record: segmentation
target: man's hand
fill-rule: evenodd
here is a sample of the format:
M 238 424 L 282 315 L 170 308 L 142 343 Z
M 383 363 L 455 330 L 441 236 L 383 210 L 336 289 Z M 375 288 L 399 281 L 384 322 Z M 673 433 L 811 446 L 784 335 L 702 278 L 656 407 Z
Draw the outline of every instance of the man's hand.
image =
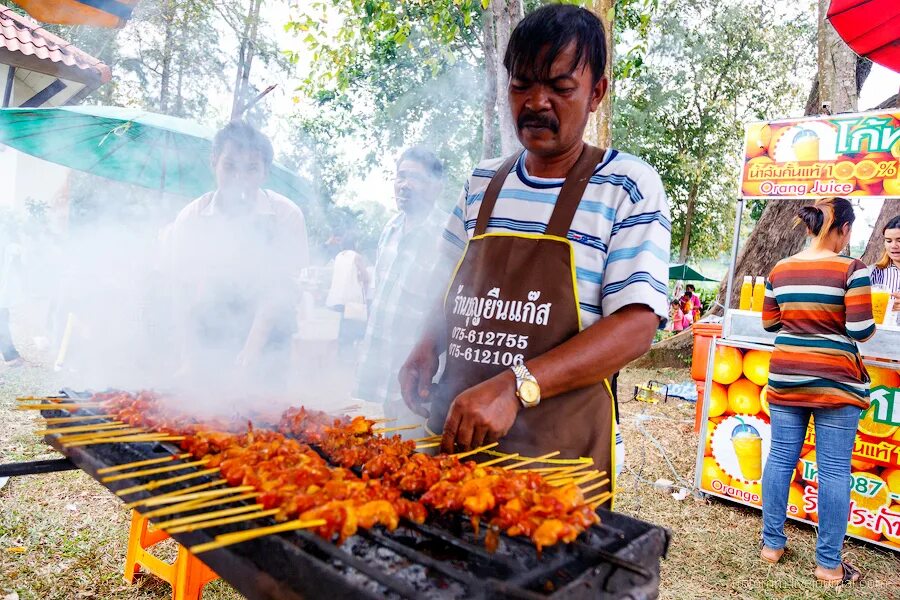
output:
M 507 434 L 514 424 L 517 415 L 522 406 L 515 392 L 515 377 L 511 370 L 506 371 L 484 382 L 466 390 L 456 397 L 452 403 L 444 427 L 441 448 L 442 452 L 451 453 L 460 449 L 467 450 L 497 441 Z
M 398 378 L 400 383 L 402 398 L 409 409 L 414 413 L 425 418 L 430 416 L 429 411 L 421 404 L 429 399 L 433 379 L 438 370 L 439 362 L 439 355 L 436 342 L 426 337 L 415 346 L 400 370 Z

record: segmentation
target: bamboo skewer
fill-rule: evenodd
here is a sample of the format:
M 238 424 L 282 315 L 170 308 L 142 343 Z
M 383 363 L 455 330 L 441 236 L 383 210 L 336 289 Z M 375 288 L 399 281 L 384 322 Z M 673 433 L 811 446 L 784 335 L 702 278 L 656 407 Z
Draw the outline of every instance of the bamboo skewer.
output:
M 569 459 L 564 458 L 560 459 L 552 458 L 547 458 L 540 461 L 550 465 L 579 465 L 584 466 L 593 464 L 593 459 L 589 457 L 582 457 Z M 493 456 L 506 456 L 506 454 L 498 451 L 487 450 L 483 453 Z M 538 472 L 542 472 L 538 469 L 529 469 Z M 553 468 L 541 468 L 545 470 L 550 470 Z
M 544 479 L 549 482 L 555 479 L 572 477 L 577 473 L 582 470 L 590 467 L 585 467 L 578 465 L 567 467 L 554 467 L 555 471 L 547 475 L 544 475 Z
M 415 430 L 423 427 L 420 425 L 409 425 L 407 426 L 402 426 L 386 428 L 377 429 L 373 428 L 371 432 L 378 434 L 382 434 L 399 431 L 404 431 Z
M 104 407 L 104 403 L 96 402 L 74 404 L 70 403 L 52 403 L 30 404 L 21 404 L 16 406 L 13 410 L 64 410 L 69 412 L 76 410 Z
M 582 489 L 582 493 L 585 494 L 589 492 L 602 487 L 610 483 L 610 479 L 606 478 L 592 485 Z
M 372 424 L 377 424 L 384 423 L 395 422 L 399 419 L 395 418 L 381 418 L 379 419 L 373 419 L 371 420 Z
M 242 506 L 205 513 L 169 520 L 154 524 L 154 528 L 164 530 L 170 527 L 189 524 L 213 519 L 221 517 L 233 516 L 239 514 L 257 511 L 265 508 L 260 504 L 254 504 L 252 505 Z
M 107 483 L 136 477 L 152 475 L 180 470 L 186 468 L 203 465 L 209 463 L 210 459 L 201 460 L 177 464 L 169 466 L 153 468 L 105 477 L 101 479 L 101 483 Z
M 191 453 L 183 453 L 176 455 L 171 455 L 161 458 L 138 461 L 102 468 L 97 470 L 97 474 L 102 475 L 127 469 L 153 465 L 192 457 Z
M 521 461 L 513 465 L 503 467 L 504 469 L 511 470 L 517 469 L 523 466 L 537 462 L 544 462 L 545 459 L 551 458 L 561 453 L 559 451 L 555 451 L 546 454 L 542 456 L 531 458 Z
M 97 415 L 69 416 L 70 417 L 42 417 L 44 420 L 46 425 L 54 425 L 72 422 L 77 422 L 98 419 L 107 419 L 115 416 L 112 414 L 99 414 Z
M 204 490 L 220 485 L 227 485 L 227 481 L 223 479 L 192 486 L 131 502 L 125 504 L 125 509 L 133 509 L 151 502 L 156 501 L 155 505 L 164 504 L 168 502 L 177 502 L 181 501 L 180 496 Z M 223 491 L 221 490 L 212 490 L 215 491 Z
M 595 509 L 609 500 L 613 497 L 613 493 L 609 492 L 606 492 L 593 497 L 585 501 L 591 508 Z
M 456 453 L 449 455 L 459 459 L 480 453 L 495 447 L 500 443 L 495 442 L 490 444 L 473 449 L 465 452 Z
M 515 453 L 510 455 L 489 460 L 482 463 L 478 463 L 478 466 L 481 467 L 491 466 L 509 460 L 514 459 L 519 457 L 519 453 Z
M 15 399 L 19 402 L 41 402 L 46 401 L 57 404 L 64 400 L 70 399 L 65 396 L 22 396 Z
M 212 528 L 235 523 L 276 515 L 281 510 L 277 508 L 258 512 L 230 517 L 217 519 L 168 528 L 167 533 L 173 534 L 189 532 L 201 529 Z
M 143 517 L 148 519 L 163 516 L 184 512 L 208 508 L 245 500 L 257 498 L 261 495 L 258 491 L 222 497 L 209 500 L 200 499 L 185 501 L 180 503 L 174 504 L 142 514 Z
M 192 553 L 196 554 L 238 543 L 277 533 L 292 531 L 322 526 L 326 524 L 325 520 L 320 519 L 306 521 L 300 520 L 289 521 L 278 525 L 268 527 L 264 527 L 241 532 L 216 536 L 215 541 L 194 546 L 189 549 Z
M 100 424 L 93 424 L 54 428 L 38 430 L 34 433 L 38 436 L 71 433 L 77 433 L 129 427 L 128 425 L 118 421 L 113 421 Z
M 427 449 L 430 448 L 439 447 L 441 444 L 440 440 L 436 442 L 434 442 L 419 444 L 417 444 L 416 449 L 417 450 Z
M 131 494 L 140 491 L 147 491 L 168 485 L 219 472 L 220 468 L 211 468 L 195 472 L 166 479 L 153 481 L 145 484 L 130 487 L 114 492 L 118 496 L 122 496 Z
M 78 433 L 66 436 L 59 436 L 57 440 L 64 444 L 77 441 L 99 439 L 111 437 L 118 437 L 127 435 L 146 434 L 148 435 L 152 433 L 141 428 L 128 427 L 127 425 L 121 428 L 112 430 L 107 430 L 96 432 Z M 163 434 L 154 434 L 157 435 L 165 435 Z
M 231 487 L 214 490 L 194 491 L 190 488 L 156 496 L 152 498 L 146 499 L 140 503 L 148 507 L 166 504 L 181 503 L 188 501 L 208 499 L 224 496 L 233 493 L 250 491 L 256 489 L 251 486 L 239 486 L 237 487 Z M 224 483 L 226 480 L 218 480 Z M 192 486 L 196 488 L 201 486 Z
M 412 441 L 417 443 L 422 442 L 428 442 L 436 440 L 440 440 L 442 436 L 440 435 L 434 435 L 430 436 L 413 439 Z
M 577 485 L 581 485 L 607 475 L 607 471 L 594 471 L 594 472 L 586 474 L 579 478 L 575 479 L 574 483 Z
M 170 436 L 154 434 L 155 435 L 127 435 L 122 437 L 81 440 L 66 444 L 63 444 L 67 447 L 72 447 L 108 443 L 138 443 L 155 442 L 178 441 L 185 439 L 185 436 Z

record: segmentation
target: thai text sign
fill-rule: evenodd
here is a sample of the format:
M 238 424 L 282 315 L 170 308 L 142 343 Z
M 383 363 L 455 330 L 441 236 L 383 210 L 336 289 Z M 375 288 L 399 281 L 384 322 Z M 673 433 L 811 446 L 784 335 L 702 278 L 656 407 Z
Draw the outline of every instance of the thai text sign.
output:
M 900 197 L 900 109 L 891 109 L 897 112 L 852 113 L 781 121 L 748 123 L 745 128 L 744 162 L 741 180 L 741 195 L 745 198 L 815 198 L 829 196 Z

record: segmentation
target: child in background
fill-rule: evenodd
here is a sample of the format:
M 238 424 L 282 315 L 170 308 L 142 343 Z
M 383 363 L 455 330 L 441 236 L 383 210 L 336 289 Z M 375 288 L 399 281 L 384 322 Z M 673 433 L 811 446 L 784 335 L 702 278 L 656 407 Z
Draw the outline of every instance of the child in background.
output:
M 678 333 L 684 330 L 684 321 L 685 315 L 681 308 L 680 302 L 677 300 L 672 300 L 670 304 L 670 315 L 669 324 L 673 332 Z

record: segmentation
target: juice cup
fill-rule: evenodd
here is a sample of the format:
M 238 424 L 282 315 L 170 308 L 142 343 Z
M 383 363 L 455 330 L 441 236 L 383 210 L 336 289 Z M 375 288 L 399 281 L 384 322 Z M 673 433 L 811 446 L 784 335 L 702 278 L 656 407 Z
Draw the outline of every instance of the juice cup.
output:
M 872 308 L 873 316 L 875 323 L 880 325 L 883 324 L 888 305 L 891 299 L 891 295 L 888 289 L 884 286 L 874 285 L 871 290 Z
M 793 140 L 792 147 L 798 161 L 815 161 L 819 159 L 819 136 L 813 131 L 804 129 L 799 132 Z
M 731 440 L 741 472 L 744 478 L 751 481 L 761 480 L 762 474 L 762 439 L 757 429 L 749 425 L 742 424 L 735 427 L 732 433 Z

